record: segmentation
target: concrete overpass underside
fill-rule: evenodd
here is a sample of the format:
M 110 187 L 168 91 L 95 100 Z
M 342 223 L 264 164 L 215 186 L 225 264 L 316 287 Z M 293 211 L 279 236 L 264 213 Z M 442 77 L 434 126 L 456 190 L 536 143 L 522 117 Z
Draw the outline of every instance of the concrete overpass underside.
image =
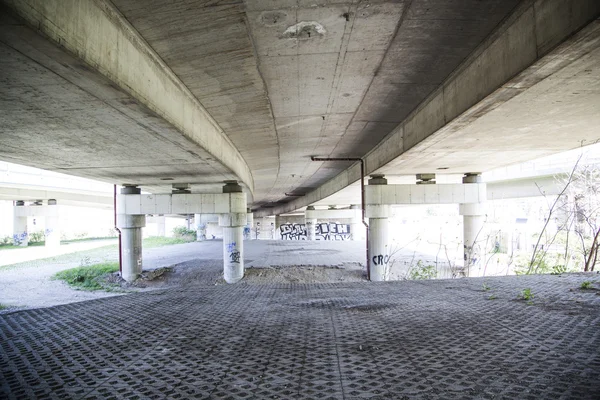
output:
M 192 192 L 219 192 L 224 180 L 240 180 L 257 215 L 287 212 L 315 203 L 359 179 L 358 164 L 311 162 L 310 156 L 362 157 L 368 171 L 390 174 L 481 172 L 597 141 L 600 115 L 600 3 L 594 0 L 382 1 L 230 1 L 192 1 L 93 0 L 77 1 L 39 0 L 5 1 L 0 22 L 0 159 L 119 184 L 136 184 L 153 193 L 169 192 L 173 183 L 191 184 Z

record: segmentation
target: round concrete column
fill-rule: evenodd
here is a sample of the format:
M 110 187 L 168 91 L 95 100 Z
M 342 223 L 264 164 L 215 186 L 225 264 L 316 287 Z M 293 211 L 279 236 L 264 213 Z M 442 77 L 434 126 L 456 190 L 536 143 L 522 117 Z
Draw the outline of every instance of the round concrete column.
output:
M 122 263 L 121 274 L 122 278 L 129 282 L 134 281 L 142 271 L 142 232 L 141 228 L 145 226 L 146 222 L 146 215 L 131 215 L 119 214 L 117 217 L 117 226 L 121 232 L 121 255 Z M 141 194 L 141 189 L 134 186 L 126 186 L 121 189 L 121 195 Z
M 355 211 L 355 215 L 352 219 L 350 229 L 351 239 L 354 241 L 360 241 L 365 239 L 364 228 L 362 221 L 362 211 L 360 205 L 351 205 L 350 209 Z
M 278 215 L 276 215 L 275 218 L 275 222 L 273 239 L 276 240 L 282 240 L 281 232 L 281 228 L 280 227 L 282 223 L 281 222 L 281 217 Z
M 485 256 L 485 243 L 484 228 L 486 216 L 485 215 L 485 203 L 470 203 L 459 205 L 459 212 L 463 217 L 463 241 L 464 275 L 468 277 L 475 277 L 484 275 L 482 258 Z M 467 174 L 463 179 L 463 183 L 481 183 L 481 175 L 475 174 Z
M 202 214 L 194 214 L 194 220 L 196 231 L 197 237 L 196 241 L 202 241 L 206 240 L 206 224 L 202 219 Z
M 13 207 L 13 245 L 18 246 L 28 246 L 27 218 L 27 216 L 22 216 L 21 213 L 25 211 L 24 207 L 25 205 L 24 201 L 20 200 L 15 202 L 15 207 Z
M 316 231 L 317 219 L 313 218 L 310 218 L 306 217 L 305 220 L 305 224 L 307 235 L 307 239 L 308 241 L 312 241 L 316 240 Z M 311 211 L 315 210 L 314 206 L 308 206 L 306 210 L 307 211 Z
M 244 275 L 244 251 L 243 230 L 247 223 L 246 202 L 245 196 L 242 192 L 242 188 L 238 185 L 236 181 L 226 181 L 226 184 L 223 188 L 223 193 L 230 193 L 231 212 L 227 214 L 221 214 L 219 217 L 219 224 L 223 229 L 223 248 L 224 270 L 224 278 L 227 283 L 235 283 L 242 279 Z
M 129 282 L 134 281 L 142 271 L 142 229 L 145 225 L 145 215 L 117 215 L 117 224 L 121 232 L 121 245 L 122 267 L 121 274 L 122 278 Z
M 390 212 L 390 206 L 384 204 L 369 205 L 368 211 L 369 219 L 369 233 L 368 254 L 370 266 L 370 281 L 386 281 L 389 276 L 389 261 L 390 257 L 389 240 L 389 224 L 388 219 Z M 383 175 L 372 175 L 368 183 L 371 186 L 382 185 L 386 185 L 387 181 Z
M 254 221 L 253 214 L 249 208 L 248 208 L 246 212 L 247 212 L 247 217 L 246 228 L 248 233 L 247 236 L 248 239 L 252 239 L 253 230 L 254 226 Z
M 48 202 L 48 207 L 47 212 L 45 218 L 45 247 L 56 247 L 60 246 L 60 224 L 57 201 L 54 199 L 49 199 Z
M 243 248 L 243 232 L 244 226 L 236 226 L 234 227 L 223 227 L 223 240 L 224 278 L 227 283 L 235 283 L 242 279 L 244 275 Z
M 388 280 L 389 274 L 388 268 L 389 264 L 389 223 L 388 218 L 369 218 L 369 243 L 370 273 L 370 281 L 384 281 Z

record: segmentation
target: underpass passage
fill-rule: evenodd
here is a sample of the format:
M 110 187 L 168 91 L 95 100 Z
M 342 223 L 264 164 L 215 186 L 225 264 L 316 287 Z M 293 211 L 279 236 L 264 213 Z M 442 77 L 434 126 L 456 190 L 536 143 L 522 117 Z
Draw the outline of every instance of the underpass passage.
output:
M 0 315 L 0 397 L 11 399 L 36 398 L 73 398 L 96 399 L 117 398 L 344 399 L 369 398 L 390 399 L 472 398 L 549 399 L 596 399 L 600 389 L 600 337 L 596 329 L 600 324 L 600 298 L 597 283 L 591 291 L 578 289 L 590 275 L 487 277 L 488 290 L 482 290 L 483 279 L 301 285 L 252 285 L 199 286 L 134 294 L 55 307 Z M 528 301 L 517 298 L 526 287 L 535 297 Z

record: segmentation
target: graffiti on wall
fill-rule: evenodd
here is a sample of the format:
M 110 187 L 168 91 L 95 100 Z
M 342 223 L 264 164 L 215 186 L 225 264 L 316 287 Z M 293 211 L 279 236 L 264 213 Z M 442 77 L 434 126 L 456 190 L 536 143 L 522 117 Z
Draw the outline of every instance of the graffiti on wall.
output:
M 317 223 L 315 229 L 316 233 L 315 240 L 350 240 L 350 227 L 348 224 L 328 223 Z M 307 240 L 307 230 L 305 224 L 288 224 L 290 223 L 280 225 L 280 231 L 282 240 Z
M 307 233 L 305 224 L 281 224 L 280 229 L 282 240 L 307 240 Z
M 349 225 L 345 224 L 329 223 L 318 223 L 316 226 L 316 240 L 350 240 L 350 229 Z

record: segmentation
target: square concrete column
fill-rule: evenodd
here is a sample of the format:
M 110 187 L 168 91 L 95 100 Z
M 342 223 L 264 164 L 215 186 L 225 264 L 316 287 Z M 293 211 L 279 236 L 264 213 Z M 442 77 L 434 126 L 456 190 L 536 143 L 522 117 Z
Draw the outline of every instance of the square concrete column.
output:
M 59 207 L 55 199 L 48 199 L 48 207 L 46 211 L 45 222 L 45 247 L 56 247 L 60 246 L 60 240 L 61 234 L 60 230 Z
M 28 246 L 27 218 L 27 216 L 23 216 L 19 215 L 20 208 L 25 206 L 24 201 L 19 200 L 15 202 L 15 206 L 13 208 L 13 245 L 18 246 Z

